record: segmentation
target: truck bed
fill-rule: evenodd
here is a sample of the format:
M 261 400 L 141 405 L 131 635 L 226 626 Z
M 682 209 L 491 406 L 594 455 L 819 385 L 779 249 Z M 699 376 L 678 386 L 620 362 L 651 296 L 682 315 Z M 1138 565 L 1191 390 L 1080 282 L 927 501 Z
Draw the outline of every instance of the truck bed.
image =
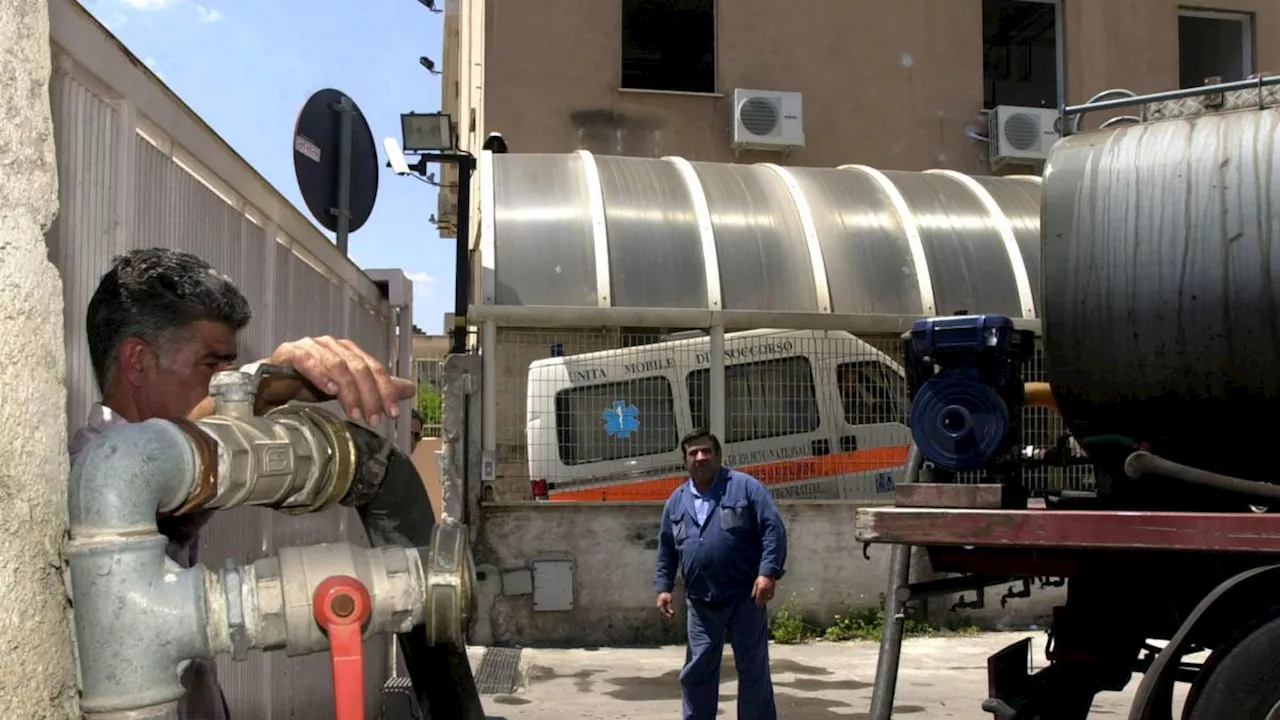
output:
M 1280 554 L 1280 514 L 1054 510 L 1032 508 L 1019 510 L 910 507 L 861 507 L 856 511 L 855 536 L 864 543 L 886 543 L 928 546 L 1039 550 L 1143 550 Z

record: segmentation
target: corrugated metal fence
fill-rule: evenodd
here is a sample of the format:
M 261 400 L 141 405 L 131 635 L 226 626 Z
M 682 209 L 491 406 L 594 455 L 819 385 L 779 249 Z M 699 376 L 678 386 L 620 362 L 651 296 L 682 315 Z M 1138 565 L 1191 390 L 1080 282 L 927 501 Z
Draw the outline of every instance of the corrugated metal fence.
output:
M 198 254 L 232 277 L 250 300 L 255 317 L 240 338 L 241 359 L 265 357 L 282 341 L 317 335 L 347 336 L 393 367 L 397 356 L 392 311 L 373 283 L 153 76 L 74 0 L 50 2 L 54 71 L 51 89 L 60 189 L 60 211 L 47 237 L 51 257 L 64 281 L 69 430 L 79 428 L 98 395 L 88 356 L 84 312 L 99 279 L 115 255 L 131 247 L 177 247 Z M 255 654 L 245 663 L 219 658 L 221 680 L 235 718 L 332 717 L 332 693 L 327 654 L 291 659 L 281 653 Z M 220 513 L 203 534 L 202 561 L 215 570 L 227 558 L 243 564 L 277 552 L 280 547 L 337 541 L 368 542 L 353 512 L 343 509 L 295 518 L 252 508 Z M 367 647 L 366 670 L 371 711 L 387 669 L 386 645 L 379 641 Z

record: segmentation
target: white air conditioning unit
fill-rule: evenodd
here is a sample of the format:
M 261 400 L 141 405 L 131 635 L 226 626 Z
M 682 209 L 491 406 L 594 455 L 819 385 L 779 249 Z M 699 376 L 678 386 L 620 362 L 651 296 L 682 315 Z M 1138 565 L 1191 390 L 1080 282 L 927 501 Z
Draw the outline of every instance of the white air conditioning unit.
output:
M 1058 127 L 1059 113 L 1056 108 L 1046 108 L 1011 106 L 997 106 L 989 112 L 989 158 L 992 171 L 1006 164 L 1038 164 L 1047 159 L 1049 152 L 1061 135 Z
M 802 94 L 798 92 L 740 89 L 735 89 L 733 108 L 733 148 L 736 153 L 742 150 L 781 150 L 784 155 L 795 149 L 804 147 L 805 139 L 803 127 Z

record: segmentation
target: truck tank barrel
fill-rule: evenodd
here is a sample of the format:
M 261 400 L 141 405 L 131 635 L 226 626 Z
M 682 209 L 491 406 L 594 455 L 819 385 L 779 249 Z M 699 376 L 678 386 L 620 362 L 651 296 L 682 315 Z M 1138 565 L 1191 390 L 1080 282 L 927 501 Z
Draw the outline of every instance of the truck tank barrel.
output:
M 1152 451 L 1174 461 L 1237 477 L 1265 480 L 1275 475 L 1269 412 L 1274 412 L 1280 392 L 1280 160 L 1280 109 L 1260 109 L 1254 108 L 1183 116 L 1080 134 L 1057 143 L 1044 172 L 1042 218 L 1042 281 L 1045 360 L 1054 395 L 1065 421 L 1078 438 L 1114 436 L 1149 445 Z

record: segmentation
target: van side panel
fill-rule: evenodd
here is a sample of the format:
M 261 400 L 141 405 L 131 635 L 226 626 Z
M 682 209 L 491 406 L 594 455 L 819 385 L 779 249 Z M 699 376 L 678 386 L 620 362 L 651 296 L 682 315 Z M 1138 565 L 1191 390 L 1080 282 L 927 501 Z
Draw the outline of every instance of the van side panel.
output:
M 875 360 L 900 377 L 900 371 L 883 354 L 848 333 L 803 331 L 748 331 L 726 337 L 726 411 L 725 464 L 758 477 L 779 498 L 869 498 L 891 490 L 908 453 L 904 426 L 850 426 L 838 385 L 837 368 Z M 624 391 L 632 385 L 614 386 L 622 378 L 665 377 L 669 383 L 679 437 L 706 419 L 709 341 L 706 337 L 560 359 L 556 395 L 585 390 L 592 398 L 579 423 L 595 422 L 597 409 L 604 413 L 610 399 L 624 410 L 640 403 Z M 540 467 L 550 486 L 550 499 L 557 501 L 661 501 L 686 480 L 680 451 L 631 455 L 622 459 L 575 457 L 582 449 L 563 447 L 562 437 L 549 446 L 544 431 L 541 448 L 529 447 L 530 468 Z M 529 408 L 542 408 L 540 417 L 530 411 L 529 428 L 531 443 L 535 427 L 552 428 L 569 421 L 550 399 L 530 399 Z M 588 389 L 604 385 L 623 390 L 617 399 Z M 587 443 L 598 447 L 608 442 L 598 438 Z

